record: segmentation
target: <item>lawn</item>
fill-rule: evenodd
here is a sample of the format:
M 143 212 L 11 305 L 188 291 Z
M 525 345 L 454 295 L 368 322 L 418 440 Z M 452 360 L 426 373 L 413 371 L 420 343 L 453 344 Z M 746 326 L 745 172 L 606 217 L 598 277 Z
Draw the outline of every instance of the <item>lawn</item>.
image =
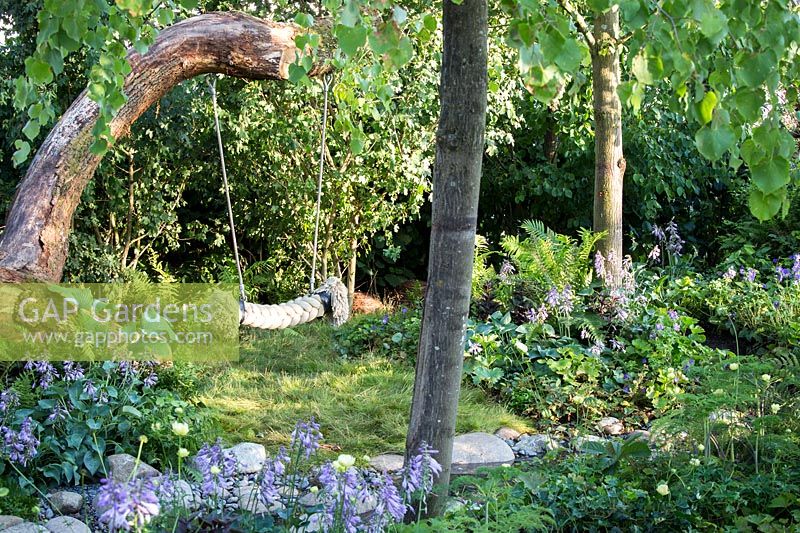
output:
M 414 373 L 410 363 L 365 355 L 357 360 L 345 360 L 333 350 L 330 326 L 320 321 L 293 329 L 271 332 L 249 331 L 243 333 L 241 356 L 238 362 L 207 368 L 199 398 L 212 412 L 223 431 L 223 439 L 232 442 L 247 441 L 260 442 L 273 449 L 289 442 L 290 433 L 296 421 L 314 416 L 321 424 L 327 442 L 323 449 L 331 453 L 341 451 L 361 455 L 403 451 L 413 388 Z M 461 394 L 457 432 L 483 431 L 492 432 L 503 425 L 522 431 L 530 429 L 528 423 L 487 398 L 485 393 L 466 385 Z

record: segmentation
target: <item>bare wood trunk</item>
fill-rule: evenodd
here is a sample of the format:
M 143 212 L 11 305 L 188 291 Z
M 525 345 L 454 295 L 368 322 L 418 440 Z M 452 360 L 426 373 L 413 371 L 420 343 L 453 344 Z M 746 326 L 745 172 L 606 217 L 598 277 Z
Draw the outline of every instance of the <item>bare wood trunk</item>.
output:
M 352 308 L 354 298 L 357 264 L 358 242 L 357 238 L 352 238 L 350 246 L 350 256 L 348 268 L 347 286 L 349 306 Z
M 123 269 L 127 266 L 128 256 L 131 244 L 133 220 L 135 208 L 135 176 L 136 170 L 134 164 L 134 156 L 135 152 L 132 147 L 129 153 L 128 186 L 128 209 L 126 218 L 125 241 L 121 255 L 120 264 Z
M 130 50 L 128 56 L 132 69 L 125 81 L 125 92 L 129 99 L 109 125 L 115 138 L 126 135 L 134 121 L 173 87 L 184 80 L 206 73 L 220 73 L 248 79 L 285 79 L 296 52 L 294 38 L 299 30 L 295 25 L 270 22 L 239 13 L 210 13 L 191 18 L 163 30 L 144 56 Z M 84 91 L 61 118 L 40 147 L 18 189 L 8 215 L 5 231 L 0 239 L 0 281 L 48 280 L 57 281 L 61 279 L 68 246 L 68 237 L 74 212 L 84 188 L 93 175 L 101 159 L 89 151 L 93 138 L 91 131 L 98 117 L 98 107 Z
M 599 244 L 598 248 L 607 259 L 606 267 L 612 274 L 613 284 L 619 283 L 621 268 L 623 233 L 622 219 L 623 195 L 623 181 L 626 164 L 623 152 L 621 113 L 621 101 L 617 91 L 620 80 L 620 46 L 618 42 L 620 34 L 619 9 L 615 6 L 596 18 L 594 24 L 595 45 L 592 50 L 593 84 L 593 100 L 595 131 L 595 173 L 593 226 L 595 231 L 606 231 L 607 235 Z
M 434 166 L 430 255 L 424 313 L 418 355 L 409 429 L 406 444 L 406 457 L 413 456 L 424 441 L 438 451 L 438 459 L 444 468 L 435 485 L 436 493 L 429 502 L 428 514 L 438 514 L 443 509 L 449 485 L 454 435 L 462 374 L 466 325 L 469 310 L 472 272 L 487 102 L 487 0 L 465 0 L 460 6 L 446 0 L 443 4 L 443 50 L 440 89 L 441 108 L 436 140 L 436 157 Z
M 559 100 L 553 100 L 547 107 L 545 118 L 545 123 L 546 127 L 543 148 L 544 154 L 547 161 L 552 164 L 557 164 L 558 147 L 560 140 L 557 131 L 557 122 L 555 118 L 555 114 L 559 106 Z

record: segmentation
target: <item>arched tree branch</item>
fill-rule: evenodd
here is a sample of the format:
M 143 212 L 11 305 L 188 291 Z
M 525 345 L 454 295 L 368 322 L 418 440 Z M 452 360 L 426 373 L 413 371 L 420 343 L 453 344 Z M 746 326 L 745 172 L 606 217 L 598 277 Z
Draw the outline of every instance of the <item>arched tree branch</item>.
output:
M 128 100 L 110 124 L 111 133 L 117 138 L 126 135 L 137 118 L 181 81 L 206 73 L 219 73 L 254 80 L 288 78 L 288 66 L 295 60 L 297 50 L 294 39 L 303 30 L 294 25 L 271 22 L 240 13 L 208 13 L 191 18 L 163 30 L 144 55 L 129 50 L 128 59 L 133 70 L 125 80 L 124 90 Z M 99 108 L 84 91 L 72 104 L 41 145 L 15 195 L 0 242 L 0 282 L 57 281 L 61 279 L 68 249 L 68 238 L 74 212 L 86 185 L 93 176 L 101 158 L 89 151 L 93 140 L 92 129 L 99 115 Z

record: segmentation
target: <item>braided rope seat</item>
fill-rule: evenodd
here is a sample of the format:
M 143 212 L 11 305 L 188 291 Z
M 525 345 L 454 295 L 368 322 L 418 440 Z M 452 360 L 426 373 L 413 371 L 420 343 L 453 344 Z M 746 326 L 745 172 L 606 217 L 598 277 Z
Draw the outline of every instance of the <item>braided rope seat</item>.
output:
M 300 297 L 280 304 L 264 305 L 247 302 L 240 302 L 240 324 L 261 329 L 283 329 L 309 322 L 330 313 L 332 324 L 337 327 L 347 321 L 350 314 L 347 290 L 343 283 L 337 278 L 331 277 L 309 295 Z

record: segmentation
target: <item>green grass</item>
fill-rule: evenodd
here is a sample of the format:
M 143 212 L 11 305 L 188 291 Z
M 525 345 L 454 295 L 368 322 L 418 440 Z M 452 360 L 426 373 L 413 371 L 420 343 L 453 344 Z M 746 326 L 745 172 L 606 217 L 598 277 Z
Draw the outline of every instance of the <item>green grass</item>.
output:
M 272 449 L 287 443 L 295 421 L 313 416 L 320 422 L 325 439 L 324 451 L 374 455 L 385 452 L 401 452 L 404 445 L 415 373 L 409 363 L 368 356 L 357 360 L 344 360 L 332 349 L 331 327 L 320 321 L 296 329 L 272 332 L 249 332 L 243 337 L 240 362 L 208 368 L 200 394 L 201 401 L 210 409 L 223 432 L 221 436 L 228 442 L 250 441 L 262 443 Z M 462 388 L 457 426 L 457 433 L 473 431 L 493 431 L 504 425 L 520 430 L 530 429 L 526 423 L 489 399 L 479 390 L 466 386 Z

